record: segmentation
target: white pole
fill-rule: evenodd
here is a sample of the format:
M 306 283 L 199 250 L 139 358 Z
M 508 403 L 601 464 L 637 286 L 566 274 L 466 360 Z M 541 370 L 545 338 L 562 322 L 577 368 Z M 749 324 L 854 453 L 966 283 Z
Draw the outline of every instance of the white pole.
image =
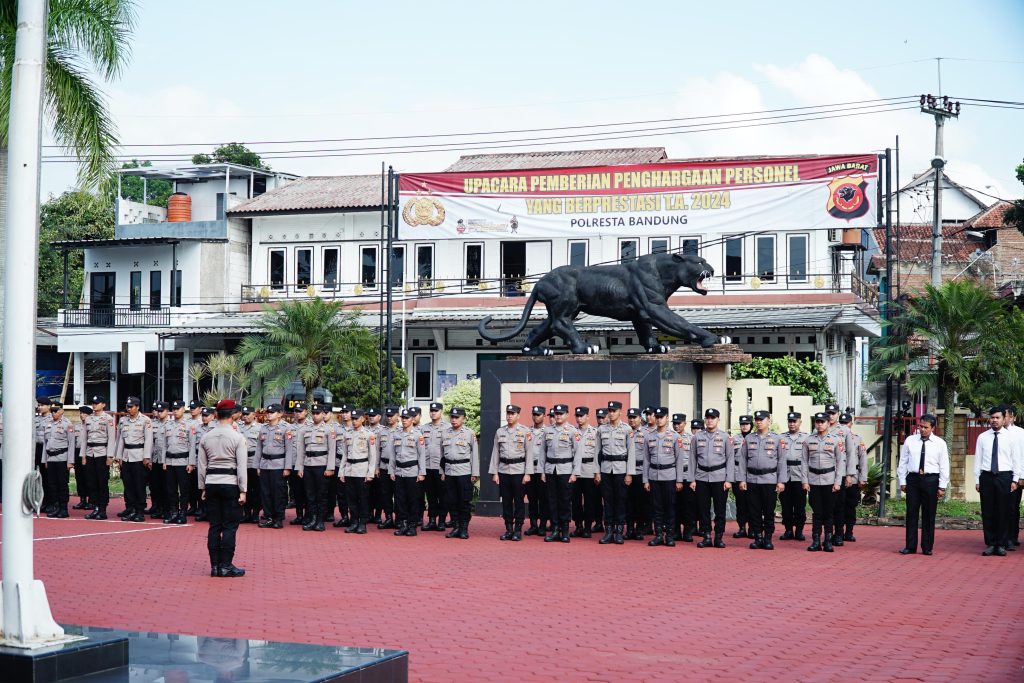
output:
M 33 579 L 33 520 L 21 505 L 23 484 L 33 470 L 34 450 L 35 343 L 38 257 L 41 101 L 46 40 L 47 0 L 19 0 L 8 137 L 9 142 L 8 167 L 5 291 L 19 293 L 7 298 L 2 327 L 8 331 L 3 340 L 5 366 L 3 393 L 6 398 L 3 470 L 3 493 L 6 503 L 2 520 L 2 635 L 4 644 L 20 646 L 63 637 L 63 630 L 53 621 L 42 582 Z

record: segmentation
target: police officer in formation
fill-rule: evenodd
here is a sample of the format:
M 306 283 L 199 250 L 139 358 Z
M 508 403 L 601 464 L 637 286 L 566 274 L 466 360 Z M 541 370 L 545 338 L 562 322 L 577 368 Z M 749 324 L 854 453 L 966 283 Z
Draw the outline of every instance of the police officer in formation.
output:
M 775 510 L 778 493 L 783 492 L 788 476 L 788 471 L 785 458 L 781 457 L 780 436 L 771 430 L 771 417 L 768 411 L 760 410 L 753 414 L 755 430 L 744 437 L 739 458 L 739 485 L 747 495 L 750 534 L 753 540 L 748 547 L 752 549 L 774 550 L 773 539 L 775 528 Z
M 425 498 L 425 506 L 428 522 L 422 526 L 422 531 L 443 531 L 447 514 L 444 489 L 441 477 L 442 436 L 447 427 L 443 419 L 443 404 L 436 402 L 429 404 L 429 422 L 419 427 L 424 439 L 426 455 L 426 471 L 423 487 Z
M 847 498 L 855 497 L 859 502 L 859 488 L 856 475 L 856 442 L 854 433 L 848 426 L 850 419 L 845 423 L 840 421 L 841 414 L 838 404 L 830 403 L 825 406 L 829 421 L 829 432 L 840 436 L 843 440 L 843 448 L 846 456 L 847 468 L 849 469 L 852 458 L 853 472 L 852 476 L 849 472 L 842 472 L 841 490 L 835 495 L 833 517 L 832 542 L 834 546 L 843 546 L 847 512 Z M 856 511 L 856 502 L 853 506 L 853 515 Z
M 833 552 L 833 518 L 836 496 L 842 487 L 846 470 L 845 445 L 845 435 L 830 430 L 828 413 L 820 412 L 814 415 L 814 432 L 808 435 L 803 444 L 802 471 L 805 491 L 808 491 L 812 512 L 812 542 L 807 551 L 818 551 Z
M 86 519 L 107 520 L 107 507 L 109 503 L 109 470 L 116 448 L 116 430 L 114 417 L 106 412 L 106 397 L 101 395 L 93 395 L 90 400 L 92 412 L 82 417 L 83 430 L 83 439 L 80 445 L 80 455 L 87 469 L 90 488 L 90 501 L 96 508 L 86 515 Z
M 341 481 L 340 476 L 335 476 L 327 479 L 327 489 L 328 508 L 325 518 L 325 522 L 331 522 L 335 528 L 347 527 L 350 523 L 351 519 L 345 488 Z M 338 419 L 334 426 L 336 447 L 335 454 L 336 463 L 339 467 L 343 459 L 345 443 L 345 433 L 352 429 L 351 406 L 344 403 L 337 409 Z M 333 512 L 336 505 L 339 512 L 338 518 L 335 522 Z
M 128 397 L 126 404 L 127 415 L 121 418 L 117 425 L 118 440 L 114 457 L 119 467 L 124 488 L 125 510 L 119 514 L 125 521 L 140 522 L 145 521 L 144 511 L 145 507 L 146 473 L 147 469 L 152 466 L 153 436 L 152 422 L 149 417 L 141 413 L 141 400 L 136 397 Z
M 780 435 L 779 448 L 779 458 L 785 460 L 787 468 L 787 476 L 783 490 L 779 496 L 781 505 L 783 533 L 779 539 L 805 541 L 804 529 L 806 522 L 806 514 L 807 492 L 804 488 L 803 467 L 803 443 L 808 434 L 801 431 L 802 415 L 798 412 L 788 412 L 787 417 L 788 430 Z
M 287 501 L 287 478 L 294 466 L 296 448 L 295 443 L 295 432 L 292 426 L 283 420 L 283 410 L 281 404 L 273 403 L 265 406 L 266 420 L 260 427 L 256 443 L 255 464 L 260 486 L 264 517 L 258 523 L 259 527 L 264 528 L 282 529 Z
M 738 485 L 742 482 L 738 481 L 732 481 L 731 488 L 734 498 L 736 513 L 736 521 L 739 529 L 733 534 L 733 538 L 753 537 L 749 532 L 749 517 L 747 492 Z M 751 415 L 740 415 L 739 420 L 739 433 L 732 436 L 732 444 L 734 459 L 734 474 L 738 476 L 739 472 L 739 461 L 743 439 L 752 432 L 753 420 Z
M 479 457 L 478 444 L 475 433 L 465 426 L 466 410 L 461 407 L 453 407 L 450 412 L 450 427 L 443 433 L 442 444 L 442 456 L 443 478 L 448 496 L 448 506 L 454 518 L 452 530 L 446 534 L 447 538 L 468 539 L 468 529 L 473 485 L 479 476 Z
M 655 521 L 654 538 L 647 542 L 649 546 L 675 546 L 675 503 L 676 492 L 681 490 L 685 474 L 687 455 L 685 451 L 682 437 L 674 430 L 668 429 L 668 409 L 664 407 L 657 407 L 654 412 L 657 427 L 652 431 L 648 431 L 646 438 L 646 452 L 643 478 L 645 490 L 652 493 Z
M 579 464 L 573 472 L 576 477 L 572 490 L 572 515 L 575 527 L 571 537 L 592 538 L 593 526 L 597 520 L 599 493 L 597 482 L 599 475 L 597 436 L 597 428 L 590 424 L 589 407 L 579 405 L 575 410 L 579 438 L 576 442 L 576 449 L 580 451 Z
M 387 473 L 390 469 L 391 453 L 391 441 L 398 429 L 397 424 L 399 409 L 395 406 L 387 406 L 384 411 L 383 422 L 377 425 L 375 430 L 379 443 L 379 449 L 380 457 L 378 465 L 379 470 L 371 487 L 371 494 L 373 501 L 373 515 L 377 522 L 377 529 L 395 529 L 394 510 L 394 485 Z M 375 411 L 371 408 L 371 418 Z
M 69 475 L 74 466 L 76 447 L 76 429 L 64 414 L 64 405 L 58 401 L 54 401 L 49 404 L 49 414 L 50 424 L 46 426 L 44 433 L 43 461 L 42 466 L 47 471 L 46 482 L 52 504 L 51 511 L 47 513 L 47 517 L 56 518 L 68 518 L 69 488 Z
M 545 420 L 546 410 L 544 406 L 532 406 L 531 413 L 533 424 L 531 429 L 532 439 L 531 448 L 528 454 L 532 464 L 532 475 L 526 487 L 528 503 L 528 514 L 531 526 L 522 534 L 528 536 L 537 535 L 543 536 L 547 533 L 549 521 L 549 509 L 546 485 L 541 476 L 542 471 L 540 467 L 539 455 L 544 439 L 546 428 Z
M 692 542 L 696 524 L 697 511 L 695 494 L 689 485 L 692 481 L 692 477 L 688 469 L 689 453 L 692 442 L 692 432 L 687 431 L 687 417 L 685 413 L 673 413 L 672 418 L 672 428 L 682 439 L 687 458 L 682 490 L 676 492 L 676 527 L 674 531 L 675 540 L 689 543 Z
M 689 470 L 694 478 L 690 488 L 696 492 L 697 506 L 705 536 L 696 546 L 703 548 L 707 547 L 724 548 L 725 518 L 728 492 L 735 477 L 734 468 L 733 439 L 724 431 L 719 429 L 720 412 L 713 408 L 707 408 L 704 415 L 704 429 L 692 436 Z M 714 525 L 712 530 L 711 508 L 713 504 L 714 511 Z
M 345 433 L 345 445 L 340 473 L 346 488 L 346 497 L 352 513 L 351 522 L 345 529 L 345 533 L 365 534 L 370 513 L 369 506 L 369 486 L 378 470 L 379 450 L 377 435 L 368 427 L 364 425 L 365 412 L 355 408 L 351 413 L 353 427 Z
M 618 401 L 609 401 L 607 406 L 608 421 L 598 428 L 597 437 L 600 471 L 598 478 L 603 499 L 604 523 L 604 534 L 599 542 L 603 544 L 614 543 L 620 545 L 624 543 L 624 528 L 626 523 L 627 491 L 632 482 L 636 458 L 631 430 L 627 424 L 621 421 L 622 404 Z
M 544 441 L 539 454 L 539 464 L 541 468 L 541 475 L 547 486 L 549 505 L 549 514 L 552 524 L 552 530 L 543 538 L 547 542 L 560 541 L 566 543 L 570 542 L 568 527 L 571 515 L 571 486 L 576 480 L 575 472 L 579 470 L 579 460 L 582 456 L 582 451 L 576 448 L 576 444 L 581 438 L 578 430 L 567 422 L 568 405 L 558 404 L 553 409 L 555 423 L 545 430 Z
M 644 540 L 644 534 L 646 527 L 650 520 L 650 497 L 643 484 L 644 463 L 646 458 L 646 436 L 648 428 L 642 418 L 641 411 L 637 408 L 628 408 L 627 413 L 627 421 L 632 431 L 630 437 L 633 443 L 635 458 L 632 480 L 627 489 L 627 529 L 624 536 L 624 540 Z
M 168 504 L 166 495 L 167 489 L 164 467 L 166 448 L 164 429 L 170 418 L 169 403 L 161 401 L 153 402 L 152 410 L 153 442 L 153 452 L 150 466 L 147 472 L 147 483 L 150 493 L 151 507 L 145 511 L 153 519 L 163 519 Z
M 505 531 L 498 539 L 504 541 L 521 541 L 525 516 L 525 503 L 526 485 L 530 483 L 534 471 L 533 454 L 533 430 L 519 423 L 521 407 L 510 403 L 506 407 L 506 424 L 496 431 L 488 469 L 494 483 L 499 487 Z
M 185 419 L 185 403 L 179 399 L 170 402 L 171 418 L 161 426 L 164 454 L 162 467 L 166 486 L 166 507 L 163 521 L 167 524 L 185 524 L 189 497 L 189 476 L 193 471 L 197 463 L 196 456 L 197 443 L 195 426 Z
M 289 489 L 290 499 L 294 506 L 296 516 L 291 520 L 290 525 L 305 526 L 309 517 L 308 500 L 306 493 L 305 484 L 299 476 L 297 468 L 293 468 L 287 477 Z M 301 428 L 312 424 L 312 418 L 309 414 L 308 407 L 305 402 L 299 401 L 293 407 L 291 418 L 291 423 L 297 434 Z
M 47 397 L 41 396 L 37 398 L 37 406 L 34 424 L 35 446 L 35 462 L 36 468 L 40 473 L 44 493 L 42 505 L 42 511 L 47 514 L 56 510 L 56 506 L 51 497 L 51 491 L 48 482 L 48 471 L 43 465 L 45 461 L 44 447 L 52 419 L 49 414 L 50 410 L 50 401 Z
M 206 508 L 210 523 L 207 541 L 212 577 L 243 577 L 246 570 L 236 567 L 233 563 L 236 546 L 236 533 L 243 514 L 242 507 L 246 503 L 248 459 L 248 445 L 245 437 L 233 428 L 233 416 L 237 407 L 235 401 L 229 399 L 218 402 L 216 409 L 217 425 L 205 433 L 199 443 L 197 459 L 198 480 L 202 498 L 207 504 Z
M 394 536 L 417 536 L 417 525 L 421 519 L 420 505 L 423 499 L 422 484 L 426 475 L 426 459 L 425 440 L 421 432 L 415 425 L 415 414 L 411 409 L 405 408 L 400 411 L 401 429 L 393 433 L 390 443 L 390 461 L 387 475 L 394 485 L 397 522 Z
M 861 497 L 861 491 L 867 484 L 868 465 L 867 460 L 867 447 L 860 435 L 852 431 L 850 426 L 853 420 L 852 413 L 842 413 L 839 419 L 840 425 L 847 431 L 847 472 L 849 484 L 841 493 L 843 505 L 843 523 L 841 527 L 837 522 L 837 535 L 841 535 L 841 541 L 852 542 L 856 541 L 853 531 L 856 521 L 856 513 Z
M 307 520 L 302 530 L 323 532 L 325 528 L 324 520 L 327 504 L 327 491 L 326 478 L 334 476 L 336 457 L 336 431 L 324 420 L 330 411 L 328 406 L 318 403 L 313 406 L 313 423 L 299 427 L 297 438 L 297 448 L 296 467 L 299 477 L 304 481 L 307 501 Z
M 257 441 L 262 427 L 256 420 L 256 411 L 249 406 L 241 407 L 241 420 L 237 423 L 237 430 L 247 441 L 248 462 L 247 467 L 247 478 L 250 483 L 246 498 L 242 523 L 258 523 L 261 507 L 261 497 L 256 460 Z

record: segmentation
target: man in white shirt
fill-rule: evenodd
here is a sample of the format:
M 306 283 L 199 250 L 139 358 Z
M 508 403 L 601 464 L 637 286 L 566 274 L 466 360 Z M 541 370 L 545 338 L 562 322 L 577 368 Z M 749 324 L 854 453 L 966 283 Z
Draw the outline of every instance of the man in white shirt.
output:
M 933 434 L 937 419 L 933 414 L 923 414 L 919 421 L 919 431 L 907 437 L 901 450 L 897 472 L 901 489 L 906 495 L 906 546 L 898 552 L 904 555 L 917 553 L 918 543 L 918 520 L 921 519 L 921 548 L 924 555 L 932 555 L 937 501 L 944 495 L 949 482 L 950 469 L 948 449 L 944 440 Z
M 1011 496 L 1009 530 L 1009 544 L 1006 550 L 1014 550 L 1020 546 L 1020 510 L 1024 488 L 1024 481 L 1019 480 L 1016 492 Z M 1022 444 L 1021 448 L 1024 449 L 1024 429 L 1015 424 L 1016 414 L 1016 407 L 1008 403 L 1004 408 L 1004 429 L 1013 433 Z
M 978 437 L 974 463 L 974 472 L 977 478 L 976 490 L 981 493 L 981 508 L 986 548 L 982 554 L 986 556 L 1005 556 L 1009 540 L 1009 529 L 1012 495 L 1017 489 L 1017 481 L 1024 478 L 1024 458 L 1021 453 L 1022 444 L 1015 434 L 1004 429 L 1004 407 L 998 405 L 990 410 L 990 429 Z

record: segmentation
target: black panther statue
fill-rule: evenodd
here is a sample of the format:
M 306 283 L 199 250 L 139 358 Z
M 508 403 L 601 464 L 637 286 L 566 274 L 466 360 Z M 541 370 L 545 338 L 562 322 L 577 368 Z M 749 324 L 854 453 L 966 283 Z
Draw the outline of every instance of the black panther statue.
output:
M 667 299 L 683 285 L 704 296 L 709 292 L 701 286 L 704 279 L 714 275 L 714 269 L 701 256 L 663 253 L 643 256 L 625 263 L 582 267 L 561 265 L 539 279 L 524 307 L 521 319 L 515 328 L 495 334 L 485 329 L 493 317 L 488 316 L 479 323 L 478 329 L 480 336 L 489 341 L 507 340 L 522 332 L 537 301 L 545 303 L 548 314 L 548 318 L 529 334 L 523 348 L 524 354 L 543 355 L 551 351 L 540 347 L 542 343 L 556 335 L 562 337 L 576 354 L 595 353 L 598 348 L 588 346 L 572 323 L 580 314 L 584 313 L 632 322 L 641 343 L 650 353 L 665 352 L 668 348 L 659 344 L 652 331 L 653 325 L 687 343 L 692 340 L 707 348 L 719 342 L 720 338 L 706 330 L 691 324 L 673 312 L 667 305 Z

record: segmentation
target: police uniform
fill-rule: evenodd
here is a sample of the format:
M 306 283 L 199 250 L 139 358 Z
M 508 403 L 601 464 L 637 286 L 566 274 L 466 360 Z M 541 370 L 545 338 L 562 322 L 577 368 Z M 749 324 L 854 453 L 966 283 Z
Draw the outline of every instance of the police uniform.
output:
M 202 415 L 204 410 L 209 411 L 198 400 L 191 400 L 188 404 L 188 409 L 183 419 L 194 428 L 196 448 L 203 433 L 201 429 L 203 425 Z M 203 505 L 198 486 L 198 468 L 193 468 L 192 472 L 188 474 L 189 505 L 185 516 L 196 516 Z
M 203 436 L 211 431 L 217 426 L 217 422 L 214 418 L 216 413 L 214 408 L 206 406 L 200 408 L 200 418 L 194 421 L 195 437 L 197 447 Z M 198 482 L 198 468 L 195 468 L 190 478 L 191 494 L 198 499 L 191 505 L 196 522 L 207 520 L 205 501 L 201 497 Z
M 74 468 L 73 468 L 76 486 L 76 494 L 80 500 L 72 508 L 76 510 L 94 510 L 95 506 L 91 502 L 91 485 L 88 478 L 88 471 L 87 466 L 80 454 L 85 437 L 84 417 L 93 413 L 92 408 L 86 404 L 79 406 L 79 422 L 75 427 L 75 438 L 76 450 L 73 454 Z M 0 412 L 0 443 L 2 443 L 2 412 Z M 0 445 L 0 452 L 2 452 L 2 445 Z M 2 455 L 0 455 L 0 462 L 2 462 Z M 0 484 L 2 484 L 2 478 L 0 478 Z
M 90 501 L 96 508 L 85 517 L 88 519 L 107 519 L 106 509 L 109 503 L 109 466 L 115 453 L 116 443 L 116 429 L 114 417 L 96 406 L 106 404 L 106 397 L 99 395 L 93 395 L 90 401 L 93 407 L 93 412 L 82 417 L 83 430 L 83 439 L 79 445 L 81 458 L 85 460 L 90 491 Z
M 345 432 L 346 441 L 341 472 L 346 488 L 346 495 L 353 513 L 351 524 L 345 529 L 346 533 L 366 534 L 366 522 L 369 518 L 369 484 L 378 468 L 378 446 L 377 435 L 368 427 L 361 425 Z M 353 425 L 365 415 L 362 410 L 352 410 Z
M 464 423 L 458 430 L 449 425 L 442 438 L 442 462 L 449 508 L 455 518 L 453 528 L 445 537 L 467 539 L 474 479 L 479 476 L 479 454 L 477 437 Z M 449 417 L 465 417 L 465 408 L 453 407 Z
M 725 547 L 723 540 L 725 529 L 726 502 L 728 493 L 724 483 L 735 479 L 734 469 L 735 462 L 732 450 L 733 440 L 725 431 L 718 429 L 710 431 L 706 428 L 692 436 L 689 470 L 694 478 L 693 488 L 696 492 L 698 511 L 701 517 L 701 523 L 707 534 L 704 540 L 699 543 L 697 547 Z M 705 418 L 716 418 L 721 415 L 717 409 L 706 409 Z M 711 508 L 712 504 L 714 508 L 713 542 Z
M 787 463 L 781 452 L 781 437 L 770 429 L 764 432 L 755 431 L 744 438 L 740 458 L 740 468 L 739 479 L 745 483 L 748 497 L 749 526 L 752 538 L 751 549 L 775 549 L 772 540 L 775 529 L 775 509 L 777 498 L 777 487 L 780 482 L 784 485 L 788 477 Z M 758 421 L 767 420 L 770 427 L 770 414 L 766 411 L 755 411 L 754 418 Z
M 257 469 L 265 518 L 258 523 L 261 528 L 282 529 L 287 502 L 287 483 L 283 472 L 293 470 L 296 449 L 295 440 L 295 432 L 293 426 L 280 419 L 275 425 L 268 422 L 261 425 L 256 444 L 255 464 Z M 282 408 L 278 403 L 265 406 L 267 415 L 282 412 Z
M 845 436 L 828 430 L 823 435 L 815 429 L 804 441 L 802 469 L 803 477 L 809 487 L 809 497 L 812 510 L 812 543 L 807 550 L 833 552 L 832 532 L 836 493 L 841 489 L 846 466 L 844 447 Z M 827 422 L 828 418 L 825 413 L 815 413 L 815 422 L 822 421 Z M 825 539 L 822 544 L 822 533 Z
M 856 521 L 856 511 L 861 499 L 861 487 L 867 480 L 867 449 L 862 437 L 854 432 L 849 425 L 852 421 L 852 415 L 845 413 L 839 418 L 841 423 L 847 431 L 846 449 L 847 463 L 847 475 L 853 478 L 853 483 L 839 492 L 843 503 L 843 519 L 842 524 L 836 521 L 836 534 L 841 536 L 841 540 L 848 542 L 856 542 L 853 532 Z
M 151 466 L 153 446 L 153 429 L 151 419 L 139 411 L 133 418 L 130 414 L 122 417 L 117 425 L 118 438 L 115 457 L 119 464 L 124 487 L 125 507 L 124 521 L 144 522 L 146 475 L 147 466 Z M 126 404 L 127 409 L 140 406 L 140 400 L 136 397 L 128 397 Z
M 584 427 L 577 427 L 580 437 L 576 444 L 576 448 L 579 452 L 578 464 L 573 470 L 576 480 L 571 487 L 572 493 L 572 517 L 575 528 L 571 535 L 575 537 L 592 538 L 592 525 L 598 520 L 598 502 L 599 492 L 595 479 L 599 476 L 600 468 L 598 461 L 597 428 L 589 424 Z M 575 409 L 577 419 L 589 415 L 589 408 L 580 406 Z
M 646 449 L 643 478 L 645 487 L 651 491 L 654 513 L 654 537 L 648 542 L 649 546 L 674 546 L 675 514 L 675 495 L 684 478 L 685 462 L 687 458 L 682 437 L 675 431 L 666 427 L 660 427 L 648 432 L 645 442 Z M 655 410 L 655 418 L 668 417 L 668 408 L 660 407 Z
M 235 577 L 244 575 L 244 570 L 234 567 L 233 562 L 236 545 L 236 533 L 243 514 L 240 495 L 247 492 L 248 445 L 245 438 L 229 425 L 218 422 L 217 426 L 206 432 L 199 442 L 197 459 L 199 486 L 205 492 L 206 508 L 210 523 L 208 534 L 208 549 L 210 557 L 212 576 Z M 230 415 L 237 405 L 231 400 L 224 400 L 217 404 L 218 417 Z
M 805 540 L 804 529 L 806 522 L 806 513 L 807 493 L 803 487 L 804 482 L 802 468 L 803 442 L 808 434 L 798 430 L 797 423 L 801 418 L 801 412 L 791 412 L 786 415 L 790 430 L 780 435 L 779 450 L 779 457 L 787 462 L 787 478 L 784 491 L 779 495 L 784 531 L 779 540 Z
M 446 423 L 439 418 L 437 422 L 432 421 L 419 427 L 424 439 L 426 454 L 426 473 L 423 485 L 425 496 L 428 521 L 423 527 L 423 531 L 440 531 L 444 529 L 447 512 L 445 501 L 444 487 L 441 478 L 441 471 L 440 464 L 442 452 L 441 446 L 442 436 L 447 427 Z M 435 412 L 443 411 L 443 403 L 430 403 L 430 411 Z
M 332 521 L 335 528 L 347 527 L 350 523 L 351 517 L 345 488 L 336 472 L 336 476 L 328 480 L 328 501 L 329 509 L 325 521 Z M 340 411 L 342 416 L 348 414 L 347 418 L 343 417 L 334 424 L 336 448 L 336 463 L 340 465 L 343 459 L 345 444 L 346 444 L 345 433 L 351 430 L 351 406 L 342 403 Z M 333 507 L 336 503 L 339 513 L 339 518 L 333 522 Z
M 736 515 L 736 521 L 739 529 L 733 534 L 733 538 L 753 537 L 749 530 L 748 493 L 740 488 L 738 480 L 731 483 L 731 488 L 735 503 Z M 743 415 L 739 417 L 740 432 L 732 436 L 732 445 L 734 457 L 734 477 L 739 475 L 740 458 L 743 440 L 750 431 L 744 431 L 744 427 L 752 428 L 753 421 L 751 415 Z
M 237 422 L 237 430 L 247 440 L 247 479 L 251 483 L 247 494 L 242 523 L 258 523 L 261 509 L 261 495 L 255 457 L 256 453 L 256 448 L 261 426 L 255 419 L 249 424 L 244 419 L 255 412 L 250 406 L 242 407 L 242 419 Z
M 644 540 L 644 534 L 651 521 L 651 506 L 649 493 L 644 489 L 643 480 L 643 470 L 646 452 L 646 436 L 649 429 L 643 421 L 640 410 L 636 408 L 630 408 L 627 412 L 627 417 L 639 417 L 641 421 L 638 427 L 631 432 L 631 439 L 634 445 L 635 459 L 631 483 L 627 488 L 627 532 L 624 536 L 625 540 Z
M 632 431 L 625 422 L 602 424 L 598 429 L 598 455 L 600 466 L 605 532 L 599 543 L 604 544 L 613 543 L 621 545 L 624 541 L 624 527 L 626 523 L 627 491 L 626 478 L 631 477 L 635 471 L 636 458 Z M 619 401 L 609 401 L 608 406 L 609 411 L 621 410 L 622 406 Z
M 503 425 L 496 430 L 488 469 L 488 473 L 498 479 L 505 531 L 498 540 L 521 541 L 525 512 L 524 498 L 526 485 L 523 480 L 534 473 L 533 458 L 533 430 L 517 422 L 514 426 Z M 506 415 L 512 414 L 519 415 L 521 408 L 510 403 L 506 408 Z
M 48 517 L 59 518 L 68 518 L 69 486 L 69 470 L 73 468 L 76 450 L 75 427 L 66 416 L 55 417 L 57 413 L 63 410 L 63 403 L 54 402 L 50 404 L 51 424 L 46 431 L 46 440 L 44 444 L 44 459 L 50 496 L 54 506 L 53 511 L 47 514 Z
M 296 438 L 297 444 L 296 468 L 305 485 L 308 508 L 303 531 L 325 531 L 324 518 L 326 513 L 327 491 L 326 477 L 333 476 L 336 465 L 336 434 L 333 426 L 322 420 L 318 422 L 314 419 L 313 425 L 305 425 L 298 430 Z M 322 416 L 329 413 L 329 408 L 322 404 L 315 404 L 312 410 L 313 414 Z
M 710 530 L 705 528 L 698 510 L 697 499 L 696 493 L 691 486 L 695 480 L 694 475 L 687 467 L 687 475 L 690 479 L 683 488 L 690 491 L 690 507 L 692 508 L 693 520 L 692 527 L 688 530 L 684 528 L 683 539 L 687 542 L 692 542 L 694 534 L 706 539 L 711 534 Z M 692 451 L 692 440 L 694 435 L 704 429 L 704 419 L 696 418 L 690 421 L 690 448 Z
M 846 499 L 850 488 L 854 488 L 859 498 L 859 488 L 856 484 L 848 486 L 847 472 L 843 471 L 840 490 L 834 498 L 832 542 L 834 546 L 844 546 L 843 534 L 846 520 Z M 829 432 L 838 435 L 842 440 L 848 464 L 856 450 L 856 444 L 852 430 L 847 425 L 840 422 L 840 409 L 837 403 L 826 404 L 826 412 L 829 418 Z
M 49 429 L 52 425 L 52 419 L 49 415 L 50 399 L 41 396 L 37 400 L 37 411 L 34 424 L 35 446 L 35 460 L 36 468 L 40 473 L 44 493 L 42 507 L 43 513 L 49 513 L 55 510 L 55 504 L 51 497 L 51 490 L 49 485 L 47 468 L 42 466 L 45 461 L 44 448 Z
M 296 516 L 290 521 L 290 525 L 306 525 L 310 513 L 308 506 L 308 500 L 304 483 L 299 476 L 297 468 L 292 470 L 287 478 L 291 502 L 294 506 Z M 296 402 L 292 409 L 292 423 L 297 439 L 301 428 L 312 424 L 312 418 L 307 414 L 308 406 L 303 402 Z
M 531 412 L 535 424 L 531 428 L 532 438 L 528 456 L 531 460 L 533 474 L 529 482 L 526 486 L 527 506 L 527 512 L 530 522 L 530 527 L 522 534 L 527 536 L 536 535 L 544 535 L 548 529 L 549 508 L 546 485 L 541 476 L 542 471 L 539 464 L 539 455 L 544 441 L 546 428 L 543 424 L 543 417 L 546 411 L 545 406 L 533 406 Z M 540 426 L 536 426 L 540 417 Z
M 420 505 L 423 497 L 421 483 L 426 473 L 426 459 L 425 440 L 419 429 L 412 425 L 414 412 L 407 408 L 400 412 L 403 428 L 394 432 L 391 442 L 391 459 L 387 473 L 394 483 L 396 516 L 395 536 L 415 536 L 417 524 L 421 519 Z
M 689 452 L 692 440 L 692 434 L 686 431 L 687 417 L 685 413 L 674 413 L 672 417 L 672 428 L 681 436 L 686 454 L 684 465 L 683 488 L 675 493 L 675 522 L 674 537 L 676 541 L 692 542 L 696 524 L 696 501 L 695 492 L 688 486 L 692 479 L 688 471 L 689 459 Z
M 189 470 L 197 465 L 196 454 L 196 433 L 195 424 L 183 418 L 179 419 L 173 417 L 162 425 L 163 440 L 165 447 L 163 468 L 165 475 L 167 505 L 164 522 L 170 524 L 185 524 L 189 497 Z M 183 401 L 172 401 L 171 408 L 175 410 L 185 407 Z
M 166 447 L 164 429 L 168 419 L 160 418 L 160 413 L 169 409 L 169 404 L 162 401 L 153 403 L 153 415 L 151 419 L 153 427 L 153 451 L 150 468 L 147 473 L 147 482 L 150 492 L 151 507 L 145 512 L 153 519 L 161 519 L 165 514 L 167 506 L 167 488 L 164 467 Z
M 384 422 L 377 427 L 376 432 L 379 443 L 379 471 L 371 485 L 371 499 L 373 503 L 372 516 L 378 520 L 377 525 L 378 529 L 395 529 L 394 512 L 394 484 L 387 475 L 392 457 L 392 440 L 399 429 L 396 424 L 388 424 L 392 418 L 399 414 L 398 407 L 388 406 L 384 410 Z
M 556 424 L 550 426 L 545 430 L 544 443 L 540 453 L 539 464 L 547 485 L 549 504 L 549 512 L 552 523 L 552 529 L 545 537 L 546 542 L 559 541 L 569 543 L 568 526 L 571 514 L 571 480 L 578 469 L 582 451 L 575 446 L 582 438 L 577 428 L 567 422 L 560 425 Z M 559 403 L 553 410 L 556 415 L 568 413 L 568 406 Z

